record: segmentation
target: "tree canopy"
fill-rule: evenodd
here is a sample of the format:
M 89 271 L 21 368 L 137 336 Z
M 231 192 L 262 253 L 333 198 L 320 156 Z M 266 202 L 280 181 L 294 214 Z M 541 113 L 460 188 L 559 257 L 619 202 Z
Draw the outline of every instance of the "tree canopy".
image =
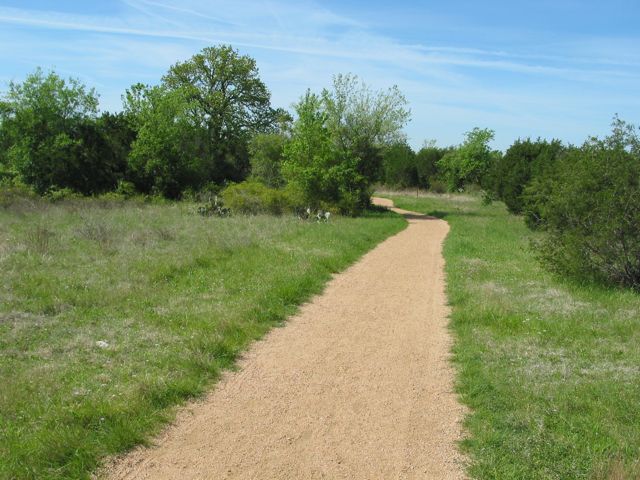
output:
M 231 177 L 242 178 L 248 171 L 248 159 L 246 147 L 251 134 L 264 131 L 270 127 L 277 118 L 270 104 L 270 94 L 265 84 L 261 81 L 255 60 L 249 56 L 241 55 L 229 45 L 223 45 L 218 47 L 207 47 L 187 61 L 175 63 L 163 78 L 163 84 L 167 91 L 179 91 L 189 106 L 192 121 L 205 129 L 207 133 L 206 154 L 209 164 L 211 180 L 218 181 Z

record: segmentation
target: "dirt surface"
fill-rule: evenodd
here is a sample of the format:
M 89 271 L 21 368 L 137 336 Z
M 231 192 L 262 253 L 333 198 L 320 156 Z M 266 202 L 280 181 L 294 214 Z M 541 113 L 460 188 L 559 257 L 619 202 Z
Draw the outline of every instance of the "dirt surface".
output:
M 112 479 L 441 479 L 464 479 L 463 460 L 454 444 L 462 435 L 460 423 L 464 412 L 453 391 L 453 371 L 448 361 L 451 340 L 447 327 L 448 310 L 445 303 L 442 243 L 449 229 L 445 221 L 394 209 L 408 218 L 408 228 L 382 243 L 346 271 L 334 277 L 322 295 L 315 297 L 281 328 L 277 328 L 251 347 L 240 362 L 238 371 L 228 373 L 204 400 L 186 407 L 151 449 L 140 448 L 110 465 L 107 476 Z M 377 204 L 392 206 L 389 200 L 375 199 Z

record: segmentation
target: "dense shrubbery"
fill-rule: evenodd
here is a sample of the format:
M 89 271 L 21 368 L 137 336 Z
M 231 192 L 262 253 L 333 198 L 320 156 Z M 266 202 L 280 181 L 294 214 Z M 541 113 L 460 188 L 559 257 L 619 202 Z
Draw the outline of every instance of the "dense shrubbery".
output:
M 114 188 L 124 169 L 123 158 L 112 146 L 117 140 L 114 134 L 118 127 L 110 116 L 98 119 L 98 96 L 75 79 L 65 80 L 54 73 L 45 74 L 39 69 L 21 84 L 11 83 L 0 113 L 0 140 L 6 152 L 2 156 L 4 177 L 16 178 L 33 187 L 36 192 L 43 194 L 52 188 L 69 188 L 84 194 L 100 193 Z
M 248 181 L 232 185 L 223 190 L 222 197 L 225 206 L 229 208 L 233 213 L 253 215 L 260 214 L 267 214 L 280 215 L 287 212 L 292 212 L 301 208 L 304 204 L 301 195 L 291 187 L 280 189 L 271 188 L 259 182 L 252 181 Z
M 541 257 L 552 269 L 579 279 L 594 280 L 640 289 L 640 140 L 634 127 L 615 119 L 613 133 L 605 139 L 590 138 L 581 148 L 570 149 L 555 162 L 542 176 L 537 178 L 527 190 L 527 197 L 538 216 L 537 220 L 546 233 L 544 240 L 538 245 Z
M 504 202 L 511 213 L 520 214 L 525 207 L 523 193 L 532 180 L 541 176 L 547 167 L 552 166 L 565 149 L 559 141 L 553 141 L 549 142 L 539 139 L 535 141 L 519 139 L 506 151 L 505 155 L 498 159 L 495 163 L 490 174 L 490 187 L 496 197 Z
M 243 195 L 230 199 L 240 211 L 269 211 L 277 213 L 285 209 L 291 192 L 298 191 L 296 200 L 313 209 L 329 209 L 351 215 L 358 214 L 369 205 L 370 185 L 379 179 L 383 152 L 387 146 L 403 138 L 402 129 L 409 116 L 405 100 L 397 88 L 374 92 L 352 75 L 336 75 L 332 89 L 325 89 L 318 95 L 309 94 L 300 101 L 295 122 L 286 111 L 271 108 L 269 91 L 259 78 L 255 60 L 241 55 L 229 45 L 204 49 L 187 61 L 174 64 L 156 87 L 135 84 L 124 94 L 124 112 L 116 114 L 106 113 L 98 116 L 98 95 L 75 79 L 65 80 L 53 72 L 45 75 L 39 69 L 21 84 L 12 83 L 8 93 L 0 102 L 0 182 L 7 184 L 25 184 L 41 195 L 69 197 L 72 193 L 96 196 L 110 191 L 123 198 L 137 193 L 174 199 L 197 197 L 199 191 L 215 183 L 219 187 L 251 178 L 251 182 L 229 190 L 228 195 L 242 191 Z M 251 198 L 259 198 L 259 206 L 251 206 Z

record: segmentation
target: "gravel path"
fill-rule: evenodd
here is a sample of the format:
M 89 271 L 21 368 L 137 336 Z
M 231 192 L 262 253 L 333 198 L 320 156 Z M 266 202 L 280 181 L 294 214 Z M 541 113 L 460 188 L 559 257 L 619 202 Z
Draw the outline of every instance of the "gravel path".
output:
M 453 392 L 453 370 L 448 360 L 451 340 L 447 327 L 447 314 L 441 245 L 449 229 L 447 222 L 394 208 L 407 217 L 409 227 L 379 245 L 346 271 L 334 277 L 321 295 L 302 307 L 297 315 L 253 345 L 243 357 L 236 372 L 228 373 L 205 399 L 184 409 L 151 449 L 138 448 L 109 467 L 108 476 L 113 479 L 410 479 L 464 479 L 463 461 L 454 443 L 462 437 L 461 422 L 464 411 Z M 378 204 L 393 206 L 389 200 L 375 199 Z

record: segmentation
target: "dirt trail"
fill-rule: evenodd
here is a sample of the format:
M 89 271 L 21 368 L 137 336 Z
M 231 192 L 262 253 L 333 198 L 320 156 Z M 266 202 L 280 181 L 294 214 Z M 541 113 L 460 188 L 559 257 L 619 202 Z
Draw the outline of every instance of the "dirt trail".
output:
M 228 373 L 204 401 L 188 406 L 150 449 L 139 448 L 110 466 L 108 474 L 111 479 L 407 479 L 465 479 L 455 442 L 461 438 L 460 422 L 464 412 L 453 392 L 453 373 L 448 361 L 451 340 L 448 332 L 441 245 L 449 229 L 445 221 L 394 209 L 408 218 L 408 228 L 382 243 L 346 271 L 334 277 L 322 295 L 313 299 L 282 327 L 275 329 L 261 341 L 254 344 L 239 363 L 239 371 Z M 375 199 L 378 204 L 393 206 L 389 200 Z

